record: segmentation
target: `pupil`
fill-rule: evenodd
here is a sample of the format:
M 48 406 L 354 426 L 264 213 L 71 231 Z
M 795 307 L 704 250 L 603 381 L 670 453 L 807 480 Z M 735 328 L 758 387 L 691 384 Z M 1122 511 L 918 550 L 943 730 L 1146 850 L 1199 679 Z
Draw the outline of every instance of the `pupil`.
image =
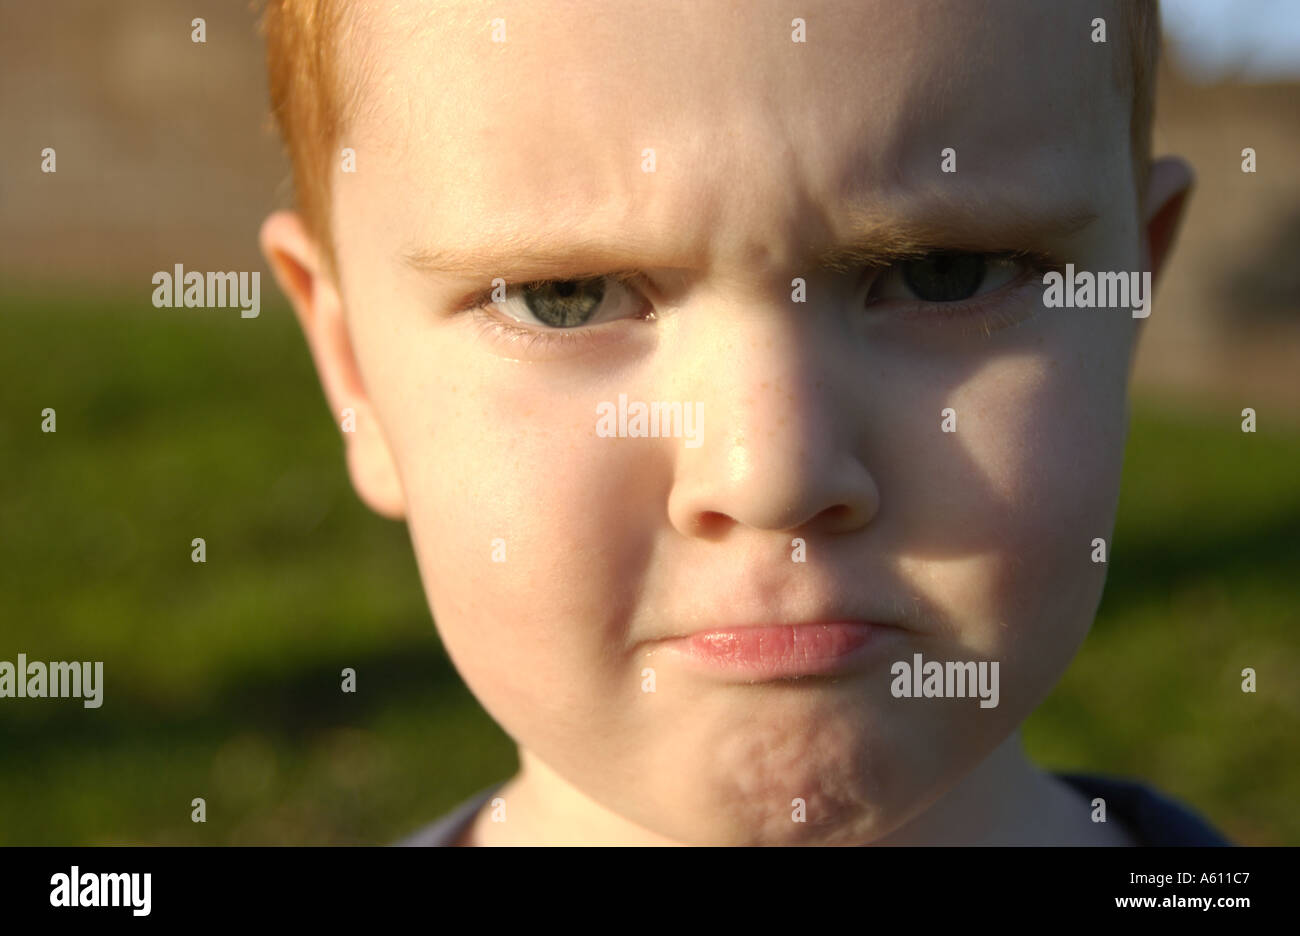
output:
M 903 277 L 908 287 L 922 300 L 933 302 L 954 302 L 973 296 L 986 275 L 986 260 L 981 254 L 961 253 L 938 253 L 922 259 L 904 263 L 902 267 Z

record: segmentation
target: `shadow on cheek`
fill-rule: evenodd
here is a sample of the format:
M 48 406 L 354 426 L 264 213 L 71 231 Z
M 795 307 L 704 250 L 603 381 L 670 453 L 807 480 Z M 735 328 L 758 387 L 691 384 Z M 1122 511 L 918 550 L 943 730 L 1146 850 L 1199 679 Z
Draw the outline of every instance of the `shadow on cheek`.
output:
M 895 558 L 901 593 L 910 595 L 911 612 L 934 637 L 936 653 L 1004 658 L 1027 689 L 1065 665 L 1086 633 L 1100 598 L 1107 565 L 1093 561 L 1094 544 L 1100 541 L 1108 555 L 1123 456 L 1124 396 L 1107 382 L 1033 348 L 1005 352 L 1025 355 L 1023 363 L 981 358 L 965 370 L 949 370 L 908 398 L 907 411 L 897 417 L 896 430 L 920 441 L 914 461 L 896 466 L 897 476 L 882 479 L 881 539 Z M 997 366 L 998 373 L 979 374 L 976 369 Z
M 907 557 L 947 559 L 994 553 L 1032 553 L 1068 536 L 1108 536 L 1117 499 L 1124 447 L 1126 386 L 1122 368 L 1115 369 L 1109 357 L 1091 363 L 1084 354 L 1063 348 L 1077 328 L 1065 328 L 1048 336 L 1046 350 L 1040 333 L 1027 332 L 995 355 L 972 356 L 967 365 L 947 365 L 909 389 L 905 411 L 895 414 L 886 430 L 916 441 L 915 453 L 882 484 L 882 504 L 887 510 L 893 501 L 900 521 L 889 537 Z

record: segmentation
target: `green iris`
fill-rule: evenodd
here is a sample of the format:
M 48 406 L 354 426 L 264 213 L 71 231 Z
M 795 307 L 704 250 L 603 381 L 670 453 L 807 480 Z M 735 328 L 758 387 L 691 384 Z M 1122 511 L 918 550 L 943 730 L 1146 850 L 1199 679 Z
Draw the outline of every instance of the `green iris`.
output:
M 583 325 L 599 307 L 605 291 L 603 278 L 598 277 L 593 279 L 561 281 L 530 285 L 522 291 L 526 305 L 539 322 L 555 328 L 568 328 Z

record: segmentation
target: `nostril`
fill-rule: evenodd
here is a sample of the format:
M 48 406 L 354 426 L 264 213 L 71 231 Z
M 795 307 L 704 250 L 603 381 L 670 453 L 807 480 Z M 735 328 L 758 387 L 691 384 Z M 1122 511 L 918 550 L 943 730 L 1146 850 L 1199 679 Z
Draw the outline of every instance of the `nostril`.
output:
M 834 524 L 839 524 L 850 517 L 852 510 L 848 505 L 841 504 L 825 509 L 821 515 L 821 520 Z
M 697 516 L 694 523 L 695 529 L 695 535 L 704 538 L 720 533 L 731 520 L 725 514 L 714 511 L 704 511 Z
M 818 516 L 818 525 L 826 530 L 838 532 L 845 532 L 857 529 L 870 520 L 874 512 L 865 504 L 856 505 L 849 503 L 842 503 L 826 509 Z

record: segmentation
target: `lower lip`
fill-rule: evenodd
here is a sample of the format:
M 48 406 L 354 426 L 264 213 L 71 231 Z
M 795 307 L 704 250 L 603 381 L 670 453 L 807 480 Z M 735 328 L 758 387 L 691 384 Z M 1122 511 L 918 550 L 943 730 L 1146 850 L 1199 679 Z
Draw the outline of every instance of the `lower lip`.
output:
M 865 659 L 886 627 L 864 622 L 829 622 L 814 624 L 762 626 L 713 631 L 667 641 L 663 647 L 678 654 L 692 666 L 713 674 L 737 677 L 746 682 L 841 674 L 850 671 Z

